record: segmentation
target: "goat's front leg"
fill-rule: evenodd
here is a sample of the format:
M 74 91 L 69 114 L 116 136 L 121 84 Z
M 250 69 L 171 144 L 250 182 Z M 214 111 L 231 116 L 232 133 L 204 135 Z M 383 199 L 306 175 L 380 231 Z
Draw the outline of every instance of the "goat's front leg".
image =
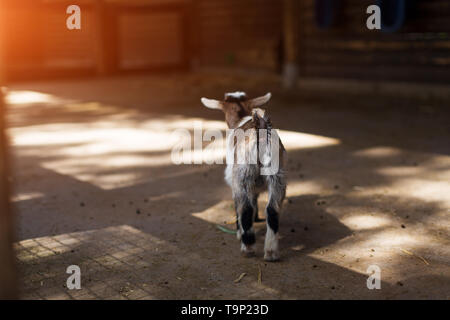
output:
M 253 224 L 255 209 L 252 205 L 252 203 L 249 198 L 246 194 L 240 194 L 235 197 L 235 205 L 237 217 L 237 236 L 241 243 L 241 251 L 244 255 L 249 256 L 254 254 L 255 234 L 253 228 Z
M 278 174 L 273 176 L 268 176 L 269 201 L 266 210 L 267 229 L 266 233 L 264 251 L 264 259 L 267 261 L 276 261 L 280 259 L 279 248 L 279 236 L 278 232 L 279 226 L 279 214 L 281 210 L 282 203 L 285 197 L 286 187 L 284 176 Z

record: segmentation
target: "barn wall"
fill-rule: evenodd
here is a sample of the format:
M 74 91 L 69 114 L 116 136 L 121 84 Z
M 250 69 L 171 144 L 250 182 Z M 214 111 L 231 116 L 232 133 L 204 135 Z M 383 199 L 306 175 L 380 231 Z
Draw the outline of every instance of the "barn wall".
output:
M 92 0 L 77 0 L 82 9 L 82 31 L 68 31 L 65 27 L 65 7 L 73 2 L 66 0 L 7 0 L 7 29 L 15 31 L 8 33 L 5 57 L 10 78 L 38 78 L 51 75 L 94 74 L 99 71 L 99 61 L 103 61 L 106 74 L 127 70 L 149 70 L 159 66 L 164 70 L 171 67 L 187 67 L 191 61 L 200 66 L 267 70 L 279 73 L 282 62 L 283 0 L 104 0 L 104 21 L 99 24 L 96 3 Z M 319 29 L 315 23 L 314 0 L 298 0 L 299 49 L 298 61 L 300 76 L 308 78 L 339 78 L 362 79 L 379 81 L 398 80 L 439 82 L 444 83 L 450 81 L 450 2 L 446 0 L 416 0 L 418 4 L 416 13 L 399 32 L 389 33 L 367 30 L 366 25 L 366 8 L 375 0 L 342 0 L 342 9 L 335 25 L 328 29 Z M 103 47 L 106 56 L 99 59 L 99 53 Z M 104 31 L 99 32 L 99 26 L 103 27 Z
M 134 13 L 122 14 L 118 17 L 119 61 L 119 68 L 124 69 L 136 69 L 156 66 L 160 67 L 174 65 L 180 65 L 183 61 L 183 36 L 182 25 L 183 27 L 182 15 L 177 12 L 155 13 L 149 12 L 147 13 Z
M 198 34 L 198 41 L 199 49 L 197 53 L 202 65 L 240 67 L 256 69 L 277 70 L 278 66 L 278 51 L 282 34 L 281 13 L 282 1 L 278 0 L 194 0 Z
M 417 1 L 417 7 L 411 19 L 407 20 L 403 28 L 394 33 L 387 33 L 376 30 L 372 31 L 367 29 L 366 24 L 367 15 L 365 9 L 376 1 L 365 0 L 343 0 L 339 18 L 334 26 L 328 29 L 319 29 L 315 23 L 314 0 L 301 0 L 299 16 L 299 53 L 300 74 L 304 77 L 318 77 L 349 78 L 373 80 L 395 80 L 445 82 L 450 81 L 450 2 L 446 0 L 435 0 Z
M 107 74 L 125 71 L 162 69 L 161 70 L 186 68 L 190 48 L 188 40 L 190 29 L 188 20 L 190 0 L 80 0 L 76 2 L 81 7 L 81 30 L 68 30 L 66 26 L 67 13 L 66 8 L 74 2 L 67 0 L 6 0 L 5 21 L 8 31 L 5 47 L 6 73 L 9 80 L 35 79 L 49 77 Z
M 82 30 L 68 30 L 66 26 L 66 20 L 68 16 L 65 11 L 65 5 L 57 5 L 55 6 L 45 6 L 46 10 L 42 10 L 40 14 L 42 21 L 46 21 L 41 26 L 41 38 L 42 62 L 44 68 L 89 68 L 94 69 L 96 61 L 95 58 L 96 41 L 95 34 L 95 13 L 91 6 L 85 7 L 82 11 L 81 20 Z
M 107 21 L 115 25 L 115 36 L 110 51 L 114 51 L 116 56 L 116 71 L 157 70 L 165 70 L 177 68 L 186 68 L 188 64 L 190 49 L 188 41 L 190 27 L 188 23 L 189 7 L 186 1 L 171 2 L 164 3 L 154 2 L 135 6 L 128 3 L 121 3 L 114 7 L 107 6 L 107 10 L 111 19 Z

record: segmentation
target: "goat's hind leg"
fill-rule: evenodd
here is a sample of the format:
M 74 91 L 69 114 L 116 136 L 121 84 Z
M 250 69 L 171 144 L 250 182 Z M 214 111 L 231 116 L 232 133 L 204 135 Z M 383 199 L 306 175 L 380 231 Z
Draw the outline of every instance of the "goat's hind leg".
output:
M 255 234 L 253 228 L 253 224 L 255 209 L 253 203 L 248 195 L 244 193 L 239 193 L 241 194 L 235 195 L 235 205 L 237 217 L 237 236 L 241 243 L 241 251 L 244 255 L 249 256 L 254 255 Z
M 279 174 L 267 177 L 269 197 L 269 201 L 266 210 L 267 229 L 266 233 L 264 249 L 264 259 L 267 261 L 276 261 L 280 259 L 278 239 L 279 219 L 279 214 L 281 210 L 282 203 L 285 197 L 286 187 L 285 179 L 283 175 L 279 173 Z

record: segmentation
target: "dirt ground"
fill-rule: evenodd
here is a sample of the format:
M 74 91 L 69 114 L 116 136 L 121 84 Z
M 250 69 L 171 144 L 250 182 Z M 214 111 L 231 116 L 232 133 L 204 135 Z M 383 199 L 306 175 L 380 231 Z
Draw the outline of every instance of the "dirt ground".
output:
M 191 75 L 131 76 L 104 79 L 52 81 L 14 84 L 9 87 L 9 135 L 11 139 L 14 192 L 13 197 L 17 226 L 17 261 L 20 272 L 22 298 L 27 299 L 426 299 L 450 299 L 450 134 L 448 105 L 374 96 L 296 93 L 282 92 L 275 77 L 218 75 L 196 73 Z M 217 230 L 217 223 L 232 228 L 234 215 L 231 193 L 223 181 L 223 164 L 172 164 L 171 151 L 177 138 L 172 131 L 183 128 L 191 132 L 200 123 L 204 129 L 225 129 L 222 114 L 203 108 L 198 100 L 203 96 L 221 98 L 224 91 L 246 90 L 251 95 L 272 91 L 273 98 L 268 107 L 272 120 L 288 150 L 288 190 L 280 225 L 282 261 L 268 264 L 262 260 L 265 223 L 257 223 L 257 255 L 251 258 L 241 257 L 236 236 Z M 66 268 L 73 263 L 81 268 L 81 290 L 66 289 Z M 377 265 L 381 271 L 381 289 L 367 289 L 368 267 Z M 265 194 L 259 200 L 260 216 L 264 216 Z M 219 150 L 209 158 L 220 158 L 224 150 Z M 235 281 L 244 272 L 245 276 L 239 282 Z M 201 153 L 193 151 L 194 159 Z

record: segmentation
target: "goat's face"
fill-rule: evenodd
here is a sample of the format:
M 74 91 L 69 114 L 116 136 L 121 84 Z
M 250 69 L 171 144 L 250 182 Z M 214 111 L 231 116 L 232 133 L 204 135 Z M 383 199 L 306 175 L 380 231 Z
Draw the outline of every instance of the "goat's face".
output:
M 263 105 L 269 101 L 271 97 L 271 93 L 267 93 L 266 95 L 252 99 L 248 99 L 244 92 L 225 93 L 225 100 L 221 101 L 212 99 L 201 98 L 202 103 L 208 108 L 213 109 L 222 110 L 225 114 L 225 120 L 227 124 L 230 129 L 236 128 L 240 122 L 243 118 L 252 114 L 252 109 L 257 108 Z

